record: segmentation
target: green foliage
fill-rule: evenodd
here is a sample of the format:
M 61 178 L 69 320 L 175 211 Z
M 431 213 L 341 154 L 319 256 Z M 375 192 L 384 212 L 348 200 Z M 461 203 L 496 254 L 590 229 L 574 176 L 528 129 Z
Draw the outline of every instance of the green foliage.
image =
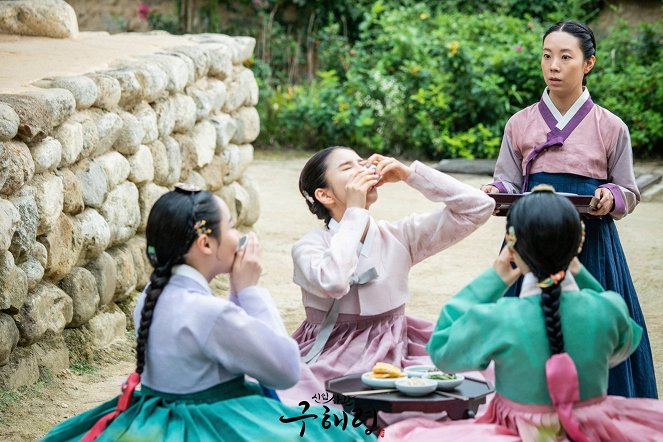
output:
M 70 370 L 75 373 L 79 375 L 90 374 L 95 374 L 99 369 L 87 361 L 83 360 L 74 360 L 70 365 Z

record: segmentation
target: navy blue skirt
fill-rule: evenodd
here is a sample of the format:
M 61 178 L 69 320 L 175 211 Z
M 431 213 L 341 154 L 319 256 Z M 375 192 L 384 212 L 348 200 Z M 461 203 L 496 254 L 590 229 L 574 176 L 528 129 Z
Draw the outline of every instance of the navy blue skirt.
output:
M 655 376 L 650 344 L 645 322 L 614 221 L 610 215 L 601 217 L 585 217 L 586 237 L 583 249 L 579 259 L 587 269 L 600 283 L 604 288 L 621 294 L 634 321 L 643 328 L 642 339 L 636 351 L 626 360 L 609 371 L 609 379 L 608 394 L 627 397 L 658 398 Z M 530 175 L 529 189 L 539 184 L 550 184 L 558 191 L 586 195 L 593 195 L 597 187 L 606 181 L 569 174 L 552 174 L 543 172 Z M 522 279 L 511 287 L 505 296 L 518 296 Z

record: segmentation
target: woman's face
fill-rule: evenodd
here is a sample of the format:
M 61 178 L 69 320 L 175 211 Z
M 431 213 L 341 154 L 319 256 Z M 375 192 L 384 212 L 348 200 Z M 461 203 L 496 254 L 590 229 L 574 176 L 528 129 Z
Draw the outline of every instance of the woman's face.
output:
M 327 188 L 332 192 L 339 204 L 345 206 L 346 202 L 346 194 L 345 187 L 348 182 L 357 172 L 365 169 L 364 160 L 354 151 L 350 149 L 340 148 L 335 150 L 327 157 L 326 162 L 327 170 L 326 168 L 325 176 L 327 183 Z M 366 208 L 369 208 L 377 199 L 378 194 L 375 187 L 367 192 L 366 203 Z
M 585 61 L 580 45 L 580 41 L 572 34 L 561 31 L 550 32 L 544 41 L 541 63 L 542 72 L 550 93 L 562 96 L 577 93 L 582 93 L 582 83 L 584 75 L 590 71 L 594 64 L 595 56 Z

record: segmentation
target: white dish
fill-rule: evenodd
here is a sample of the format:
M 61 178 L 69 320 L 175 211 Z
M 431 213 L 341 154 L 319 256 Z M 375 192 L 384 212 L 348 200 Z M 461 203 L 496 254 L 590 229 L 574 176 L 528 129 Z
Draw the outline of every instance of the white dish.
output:
M 437 383 L 436 381 L 423 378 L 403 378 L 396 380 L 395 385 L 398 390 L 404 394 L 410 396 L 423 396 L 431 393 L 437 389 Z M 415 386 L 410 384 L 414 382 L 418 383 Z
M 406 374 L 410 377 L 425 377 L 430 370 L 435 370 L 440 371 L 437 367 L 433 365 L 415 365 L 404 368 Z
M 362 374 L 361 379 L 363 383 L 371 387 L 376 388 L 395 388 L 395 384 L 396 380 L 402 379 L 406 379 L 406 377 L 392 378 L 374 378 L 370 376 L 373 372 L 367 372 Z
M 437 382 L 437 390 L 452 390 L 459 386 L 464 380 L 464 376 L 459 374 L 455 374 L 455 379 L 447 380 L 443 380 L 429 379 L 426 377 L 423 378 L 425 379 Z

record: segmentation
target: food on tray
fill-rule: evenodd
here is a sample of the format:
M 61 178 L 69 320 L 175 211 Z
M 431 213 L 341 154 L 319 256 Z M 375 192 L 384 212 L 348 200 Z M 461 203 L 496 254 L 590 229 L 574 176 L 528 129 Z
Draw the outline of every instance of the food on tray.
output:
M 391 364 L 386 363 L 382 362 L 377 362 L 372 370 L 370 377 L 377 379 L 400 378 L 407 376 L 399 368 Z
M 445 373 L 440 371 L 436 371 L 436 372 L 429 373 L 426 377 L 426 378 L 434 380 L 454 380 L 458 377 L 455 374 L 451 373 Z
M 399 382 L 401 385 L 414 386 L 420 386 L 429 385 L 428 381 L 422 378 L 408 378 L 407 380 L 403 380 Z

